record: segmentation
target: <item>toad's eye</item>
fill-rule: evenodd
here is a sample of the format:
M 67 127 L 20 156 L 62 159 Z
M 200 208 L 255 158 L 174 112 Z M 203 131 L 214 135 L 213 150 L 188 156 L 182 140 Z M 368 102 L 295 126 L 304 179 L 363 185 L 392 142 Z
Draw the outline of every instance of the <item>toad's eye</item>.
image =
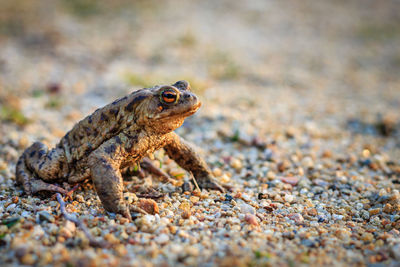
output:
M 175 90 L 171 89 L 167 89 L 163 90 L 160 96 L 161 96 L 161 101 L 167 104 L 172 104 L 177 102 L 179 98 L 179 95 Z

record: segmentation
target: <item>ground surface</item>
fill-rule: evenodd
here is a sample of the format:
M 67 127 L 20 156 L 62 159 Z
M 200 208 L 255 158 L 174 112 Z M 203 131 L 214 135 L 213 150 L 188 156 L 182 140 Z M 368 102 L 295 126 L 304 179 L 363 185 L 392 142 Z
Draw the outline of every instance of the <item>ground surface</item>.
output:
M 182 266 L 296 266 L 300 265 L 327 266 L 400 266 L 400 111 L 400 11 L 398 1 L 309 1 L 169 1 L 162 4 L 151 1 L 137 1 L 133 4 L 117 1 L 95 4 L 87 0 L 59 1 L 1 1 L 0 6 L 0 219 L 0 265 L 29 264 L 91 265 Z M 163 196 L 156 199 L 160 214 L 140 216 L 132 223 L 104 211 L 90 183 L 83 184 L 67 202 L 67 210 L 78 215 L 88 226 L 92 234 L 113 244 L 109 249 L 93 248 L 80 230 L 61 216 L 58 203 L 50 198 L 26 196 L 15 183 L 14 167 L 19 154 L 36 139 L 53 146 L 73 124 L 97 108 L 135 89 L 156 84 L 170 83 L 187 78 L 204 102 L 202 109 L 177 132 L 199 146 L 220 182 L 234 185 L 233 191 L 226 195 L 216 192 L 186 193 L 147 177 L 143 180 L 135 178 L 126 184 L 128 201 L 150 186 L 157 187 Z M 156 154 L 164 170 L 182 180 L 189 177 L 160 153 Z

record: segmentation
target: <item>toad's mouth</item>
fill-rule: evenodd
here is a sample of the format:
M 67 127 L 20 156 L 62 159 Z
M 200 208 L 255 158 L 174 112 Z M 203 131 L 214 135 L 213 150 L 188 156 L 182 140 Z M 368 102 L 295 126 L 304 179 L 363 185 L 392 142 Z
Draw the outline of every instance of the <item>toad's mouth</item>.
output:
M 185 115 L 187 114 L 188 116 L 193 115 L 196 111 L 197 113 L 197 111 L 201 106 L 202 105 L 200 101 L 199 101 L 194 105 L 193 105 L 191 109 L 186 113 L 183 114 Z

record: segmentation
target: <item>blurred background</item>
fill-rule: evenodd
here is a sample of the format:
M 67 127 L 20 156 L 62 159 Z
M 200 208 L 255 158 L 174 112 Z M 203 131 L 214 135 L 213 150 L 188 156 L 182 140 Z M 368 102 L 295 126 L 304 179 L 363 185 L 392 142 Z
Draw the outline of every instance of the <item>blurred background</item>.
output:
M 239 266 L 234 261 L 243 259 L 250 264 L 240 266 L 257 266 L 257 260 L 281 266 L 305 265 L 310 262 L 317 266 L 364 266 L 367 260 L 371 266 L 397 265 L 400 259 L 398 243 L 400 202 L 388 209 L 384 201 L 391 199 L 398 201 L 400 178 L 400 0 L 334 0 L 330 1 L 294 0 L 195 0 L 191 1 L 117 0 L 0 0 L 0 217 L 21 216 L 29 223 L 35 221 L 37 211 L 43 209 L 54 213 L 56 203 L 49 198 L 39 202 L 23 195 L 20 187 L 15 186 L 15 164 L 22 151 L 36 140 L 52 146 L 78 121 L 98 108 L 137 89 L 162 84 L 170 84 L 182 79 L 188 80 L 203 102 L 202 108 L 177 131 L 181 136 L 203 148 L 207 162 L 221 183 L 229 183 L 241 189 L 238 194 L 221 198 L 212 193 L 205 199 L 207 215 L 203 225 L 213 225 L 207 217 L 223 218 L 231 208 L 222 202 L 234 196 L 240 206 L 233 207 L 235 223 L 227 232 L 215 232 L 212 227 L 200 232 L 197 223 L 176 226 L 178 234 L 159 251 L 147 233 L 139 235 L 135 245 L 127 245 L 129 261 L 119 256 L 121 250 L 102 253 L 77 246 L 69 249 L 68 242 L 45 241 L 34 235 L 41 226 L 34 223 L 23 227 L 0 227 L 0 247 L 6 248 L 0 258 L 10 265 L 26 252 L 23 248 L 14 253 L 9 244 L 28 245 L 36 254 L 21 263 L 32 265 L 43 250 L 51 254 L 47 264 L 70 254 L 71 262 L 95 259 L 103 264 L 119 257 L 123 263 L 138 260 L 139 266 L 154 266 L 142 262 L 151 261 L 158 267 L 167 257 L 172 267 L 185 260 L 190 266 L 219 259 L 226 261 L 224 266 Z M 96 219 L 104 213 L 94 191 L 87 183 L 79 194 L 79 213 L 92 216 L 95 233 L 107 233 L 114 224 Z M 246 211 L 239 199 L 254 201 L 258 217 L 263 206 L 261 231 L 253 231 L 243 225 Z M 184 179 L 186 174 L 160 152 L 155 155 L 163 164 L 163 169 L 176 178 Z M 167 201 L 175 207 L 188 195 L 175 194 Z M 185 231 L 194 236 L 205 236 L 201 243 L 181 237 Z M 180 221 L 178 210 L 174 208 L 169 212 Z M 223 230 L 224 224 L 218 219 L 215 224 Z M 41 232 L 51 232 L 45 223 Z M 164 201 L 160 199 L 160 210 L 165 210 Z M 202 249 L 187 258 L 196 247 Z M 280 205 L 269 206 L 271 199 Z M 152 179 L 137 182 L 151 184 Z M 204 212 L 196 208 L 196 216 Z
M 257 129 L 266 124 L 271 125 L 266 132 L 282 131 L 289 126 L 303 125 L 307 121 L 317 122 L 321 129 L 332 130 L 332 125 L 349 126 L 353 130 L 379 134 L 373 125 L 383 118 L 391 123 L 398 122 L 400 98 L 400 10 L 398 0 L 378 1 L 369 0 L 305 1 L 207 1 L 127 1 L 123 0 L 109 1 L 71 0 L 16 1 L 0 0 L 0 117 L 3 125 L 23 126 L 25 132 L 50 138 L 60 136 L 80 118 L 102 105 L 135 89 L 160 84 L 169 84 L 181 79 L 189 79 L 194 90 L 206 100 L 206 108 L 200 113 L 209 116 L 241 117 L 246 121 L 247 111 L 253 110 L 247 121 Z

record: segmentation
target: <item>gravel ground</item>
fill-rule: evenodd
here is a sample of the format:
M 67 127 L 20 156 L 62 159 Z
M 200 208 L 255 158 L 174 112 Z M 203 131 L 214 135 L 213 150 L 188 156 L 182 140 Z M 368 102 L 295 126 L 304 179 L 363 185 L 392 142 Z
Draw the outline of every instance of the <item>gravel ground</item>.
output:
M 400 266 L 400 10 L 398 1 L 217 1 L 166 2 L 139 1 L 129 4 L 121 0 L 112 2 L 80 0 L 62 1 L 14 1 L 0 0 L 0 220 L 0 265 L 124 266 Z M 144 193 L 155 187 L 160 194 L 155 199 L 159 212 L 152 215 L 138 215 L 132 224 L 118 215 L 105 212 L 90 182 L 83 183 L 66 202 L 67 211 L 76 214 L 87 226 L 92 235 L 111 244 L 109 248 L 93 248 L 82 231 L 62 216 L 58 202 L 50 196 L 26 196 L 16 184 L 14 170 L 18 155 L 36 139 L 52 146 L 81 118 L 113 100 L 136 89 L 157 84 L 169 84 L 186 78 L 203 101 L 203 108 L 176 132 L 199 146 L 218 180 L 234 187 L 227 195 L 214 191 L 186 192 L 149 177 L 126 182 L 126 199 L 135 203 L 143 201 Z M 155 161 L 182 184 L 190 178 L 160 151 L 155 154 Z

